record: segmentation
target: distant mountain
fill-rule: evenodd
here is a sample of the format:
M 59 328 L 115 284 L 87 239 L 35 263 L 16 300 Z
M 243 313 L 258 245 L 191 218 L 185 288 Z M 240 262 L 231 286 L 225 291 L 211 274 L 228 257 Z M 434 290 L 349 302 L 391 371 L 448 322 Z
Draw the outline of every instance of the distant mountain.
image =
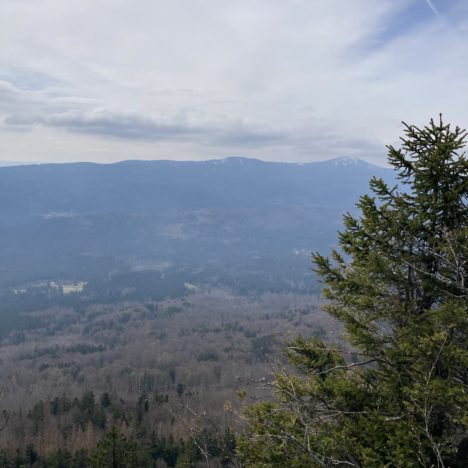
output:
M 358 197 L 368 191 L 369 178 L 376 176 L 392 181 L 392 171 L 352 158 L 339 158 L 322 162 L 302 164 L 265 162 L 253 159 L 233 157 L 224 159 L 196 162 L 153 161 L 127 161 L 106 165 L 87 163 L 30 165 L 0 168 L 0 285 L 15 285 L 38 280 L 60 280 L 109 281 L 110 275 L 131 275 L 119 280 L 120 289 L 149 271 L 158 278 L 178 278 L 177 282 L 221 284 L 245 291 L 306 290 L 313 282 L 310 271 L 310 251 L 327 250 L 335 243 L 343 212 L 353 209 Z M 153 276 L 146 284 L 155 285 Z
M 343 156 L 332 159 L 323 162 L 327 164 L 332 164 L 337 167 L 340 166 L 355 166 L 363 168 L 367 168 L 373 170 L 373 171 L 382 169 L 384 168 L 369 163 L 356 157 Z
M 30 165 L 33 163 L 29 162 L 11 161 L 0 161 L 0 167 L 6 167 L 17 166 L 26 165 Z
M 340 158 L 322 162 L 302 164 L 286 163 L 273 163 L 252 159 L 234 157 L 200 162 L 150 161 L 128 161 L 107 165 L 88 163 L 54 164 L 0 168 L 0 215 L 64 213 L 114 213 L 141 212 L 165 209 L 243 208 L 248 207 L 289 206 L 298 204 L 346 207 L 367 189 L 369 178 L 374 175 L 388 177 L 390 171 L 357 159 Z

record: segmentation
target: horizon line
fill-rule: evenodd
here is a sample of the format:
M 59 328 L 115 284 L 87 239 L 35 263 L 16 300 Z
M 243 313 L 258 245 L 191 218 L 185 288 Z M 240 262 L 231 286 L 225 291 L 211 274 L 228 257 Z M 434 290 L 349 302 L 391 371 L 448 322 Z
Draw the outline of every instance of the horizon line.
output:
M 306 165 L 317 164 L 328 162 L 339 161 L 348 162 L 349 165 L 353 164 L 362 163 L 369 165 L 386 169 L 388 166 L 376 164 L 360 157 L 350 156 L 337 156 L 330 158 L 321 160 L 305 162 L 301 161 L 270 161 L 254 157 L 244 156 L 227 156 L 223 158 L 212 157 L 207 159 L 193 160 L 154 159 L 126 159 L 110 162 L 102 162 L 85 160 L 65 162 L 54 162 L 40 161 L 36 162 L 28 161 L 7 161 L 0 160 L 0 169 L 11 167 L 26 166 L 51 165 L 82 164 L 113 165 L 125 163 L 152 162 L 190 163 L 223 162 L 231 160 L 240 160 L 253 161 L 268 164 L 280 164 L 304 166 Z

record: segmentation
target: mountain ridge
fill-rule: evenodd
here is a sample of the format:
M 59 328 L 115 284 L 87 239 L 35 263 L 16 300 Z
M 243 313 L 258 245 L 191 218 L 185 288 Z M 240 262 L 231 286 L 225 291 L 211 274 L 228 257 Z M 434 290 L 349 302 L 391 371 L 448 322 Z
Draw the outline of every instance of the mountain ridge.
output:
M 350 165 L 376 167 L 374 168 L 387 169 L 383 166 L 377 165 L 356 157 L 346 156 L 342 156 L 318 161 L 302 162 L 274 161 L 267 161 L 255 158 L 240 156 L 228 156 L 224 158 L 200 160 L 178 160 L 160 159 L 156 160 L 144 159 L 127 159 L 119 161 L 107 163 L 88 161 L 60 162 L 30 162 L 0 161 L 0 170 L 6 168 L 29 166 L 50 166 L 73 165 L 86 165 L 107 166 L 120 165 L 164 163 L 177 165 L 182 164 L 197 164 L 201 163 L 224 164 L 266 164 L 296 166 L 311 166 L 319 164 L 331 164 L 335 166 L 343 166 Z
M 7 214 L 35 214 L 70 211 L 83 213 L 126 212 L 152 211 L 170 208 L 177 209 L 227 208 L 239 207 L 285 205 L 306 205 L 318 201 L 319 205 L 346 207 L 350 200 L 355 199 L 367 188 L 369 179 L 373 176 L 389 177 L 390 171 L 364 162 L 341 159 L 307 164 L 266 162 L 245 158 L 228 158 L 221 160 L 211 160 L 200 162 L 152 161 L 128 161 L 105 165 L 92 163 L 43 164 L 0 168 L 0 216 Z

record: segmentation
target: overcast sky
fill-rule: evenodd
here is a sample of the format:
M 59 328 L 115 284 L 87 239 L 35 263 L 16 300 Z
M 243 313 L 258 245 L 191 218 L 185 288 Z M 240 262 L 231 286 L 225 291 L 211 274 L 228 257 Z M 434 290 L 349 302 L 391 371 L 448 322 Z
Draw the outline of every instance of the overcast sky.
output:
M 378 164 L 385 161 L 385 145 L 396 142 L 401 133 L 401 120 L 422 125 L 442 111 L 449 122 L 468 127 L 468 0 L 62 0 L 0 0 L 0 160 L 56 162 L 83 161 L 110 162 L 127 159 L 165 159 L 192 160 L 244 156 L 267 160 L 308 162 L 340 156 L 356 156 Z

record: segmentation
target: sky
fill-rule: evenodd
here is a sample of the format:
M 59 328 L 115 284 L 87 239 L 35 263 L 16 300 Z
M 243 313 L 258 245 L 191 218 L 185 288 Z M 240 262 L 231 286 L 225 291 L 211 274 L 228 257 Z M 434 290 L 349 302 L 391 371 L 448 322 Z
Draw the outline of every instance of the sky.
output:
M 0 161 L 56 162 L 91 161 L 106 163 L 130 159 L 202 160 L 232 156 L 252 157 L 269 161 L 310 162 L 344 156 L 358 157 L 377 164 L 385 164 L 387 144 L 397 144 L 402 132 L 402 121 L 422 126 L 442 112 L 446 121 L 462 127 L 468 127 L 468 0 L 48 0 L 0 0 Z

